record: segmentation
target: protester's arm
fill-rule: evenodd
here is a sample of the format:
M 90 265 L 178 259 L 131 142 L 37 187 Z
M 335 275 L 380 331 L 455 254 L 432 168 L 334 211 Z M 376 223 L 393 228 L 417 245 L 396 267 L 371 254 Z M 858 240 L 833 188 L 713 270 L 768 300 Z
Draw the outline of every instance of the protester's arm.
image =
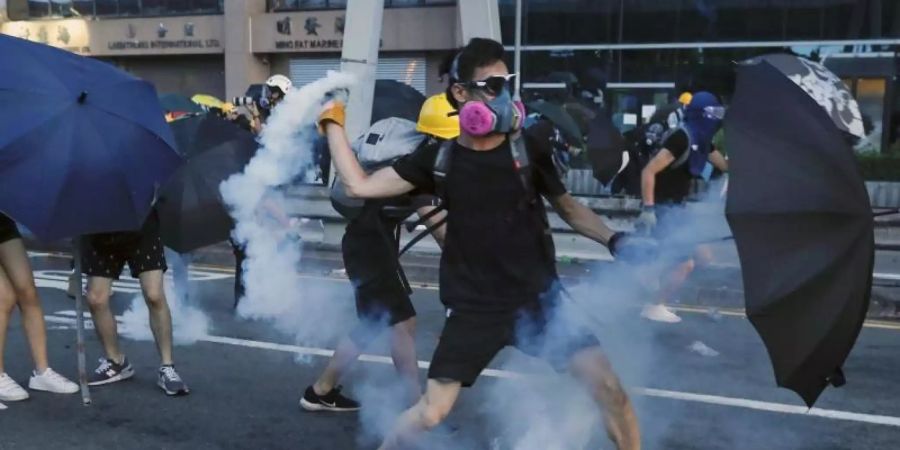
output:
M 433 230 L 431 234 L 440 247 L 443 249 L 446 233 L 446 222 L 444 224 Z M 431 227 L 445 219 L 447 215 L 447 211 L 442 211 L 427 219 L 424 223 L 426 227 Z M 417 213 L 419 217 L 423 217 L 438 207 L 429 205 L 430 206 L 423 206 L 417 209 Z
M 728 164 L 727 160 L 722 153 L 717 150 L 713 150 L 710 154 L 708 159 L 713 166 L 719 171 L 724 173 L 728 171 Z
M 365 172 L 353 152 L 343 127 L 343 105 L 333 104 L 326 107 L 320 119 L 320 125 L 324 129 L 332 159 L 347 193 L 350 197 L 365 198 L 384 198 L 404 194 L 414 189 L 413 185 L 399 176 L 393 167 L 387 167 L 375 172 L 370 175 Z
M 601 217 L 589 208 L 578 201 L 569 192 L 561 195 L 548 199 L 558 215 L 578 233 L 604 245 L 608 246 L 610 240 L 615 233 L 612 229 L 609 228 Z
M 649 161 L 642 171 L 641 176 L 641 189 L 643 205 L 647 206 L 651 206 L 655 204 L 655 195 L 654 195 L 656 179 L 656 175 L 667 167 L 675 160 L 674 155 L 668 150 L 663 148 Z

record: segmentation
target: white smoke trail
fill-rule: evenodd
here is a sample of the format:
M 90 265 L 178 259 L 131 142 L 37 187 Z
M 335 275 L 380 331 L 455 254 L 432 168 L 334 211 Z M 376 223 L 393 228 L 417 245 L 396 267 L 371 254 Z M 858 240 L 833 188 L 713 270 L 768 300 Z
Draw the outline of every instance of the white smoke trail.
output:
M 247 259 L 242 267 L 246 292 L 238 307 L 238 315 L 250 319 L 272 320 L 278 330 L 293 335 L 298 343 L 311 344 L 329 342 L 345 329 L 348 314 L 346 302 L 334 302 L 334 289 L 304 285 L 297 271 L 301 256 L 300 246 L 290 230 L 285 229 L 270 217 L 273 211 L 285 211 L 286 200 L 280 189 L 305 172 L 312 162 L 312 143 L 316 133 L 314 124 L 328 93 L 347 88 L 353 83 L 353 76 L 346 74 L 330 72 L 326 77 L 289 92 L 285 98 L 273 111 L 259 137 L 261 147 L 242 173 L 234 175 L 221 184 L 220 190 L 236 224 L 233 237 L 246 248 Z

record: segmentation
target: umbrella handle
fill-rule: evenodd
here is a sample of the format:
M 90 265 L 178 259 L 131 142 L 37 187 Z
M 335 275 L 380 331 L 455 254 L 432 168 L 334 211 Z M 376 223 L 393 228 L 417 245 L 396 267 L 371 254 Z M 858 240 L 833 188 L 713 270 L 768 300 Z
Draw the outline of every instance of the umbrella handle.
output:
M 73 254 L 75 266 L 75 272 L 77 279 L 76 288 L 76 342 L 77 360 L 79 381 L 83 404 L 87 406 L 91 404 L 91 398 L 87 380 L 84 334 L 84 319 L 83 315 L 84 305 L 84 293 L 82 283 L 81 246 L 80 238 L 75 237 L 74 248 Z

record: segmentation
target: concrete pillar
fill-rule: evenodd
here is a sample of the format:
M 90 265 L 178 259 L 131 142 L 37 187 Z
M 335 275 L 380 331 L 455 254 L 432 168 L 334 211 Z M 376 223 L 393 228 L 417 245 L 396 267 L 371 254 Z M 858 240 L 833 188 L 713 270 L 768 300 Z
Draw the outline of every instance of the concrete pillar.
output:
M 341 60 L 341 71 L 354 74 L 357 78 L 357 84 L 352 88 L 348 99 L 346 128 L 348 136 L 351 140 L 363 133 L 370 124 L 375 80 L 383 18 L 384 0 L 348 0 L 346 10 L 346 21 Z
M 500 20 L 498 0 L 458 0 L 459 21 L 460 31 L 457 35 L 461 37 L 460 45 L 463 45 L 471 39 L 476 37 L 489 38 L 501 42 Z
M 262 57 L 251 52 L 251 33 L 250 16 L 266 12 L 266 0 L 229 0 L 224 3 L 225 90 L 227 99 L 242 95 L 250 84 L 263 82 L 270 74 L 270 69 Z

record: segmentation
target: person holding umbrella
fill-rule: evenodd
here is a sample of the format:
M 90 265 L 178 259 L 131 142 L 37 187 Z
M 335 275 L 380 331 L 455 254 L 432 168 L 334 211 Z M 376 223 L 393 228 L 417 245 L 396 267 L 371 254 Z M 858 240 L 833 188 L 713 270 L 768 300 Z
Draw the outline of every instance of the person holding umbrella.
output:
M 73 394 L 78 392 L 79 386 L 56 372 L 48 365 L 46 328 L 43 314 L 32 273 L 32 269 L 21 237 L 14 221 L 0 212 L 0 401 L 12 402 L 29 399 L 29 394 L 5 372 L 3 364 L 3 354 L 8 326 L 14 309 L 18 306 L 22 315 L 23 327 L 28 338 L 35 367 L 29 380 L 28 389 L 61 394 Z M 0 402 L 0 409 L 6 409 L 4 405 Z
M 345 112 L 340 102 L 328 102 L 320 117 L 320 130 L 327 134 L 331 154 L 348 194 L 360 198 L 385 198 L 418 189 L 439 195 L 448 207 L 447 237 L 441 260 L 441 299 L 447 308 L 447 319 L 429 370 L 426 391 L 418 403 L 400 416 L 380 448 L 384 450 L 401 448 L 423 431 L 437 427 L 452 410 L 464 386 L 471 386 L 498 352 L 509 345 L 544 359 L 560 370 L 570 369 L 577 380 L 585 384 L 604 411 L 606 431 L 619 450 L 640 449 L 638 424 L 629 399 L 594 336 L 584 330 L 569 329 L 564 343 L 550 337 L 559 292 L 552 239 L 547 233 L 543 196 L 549 200 L 561 217 L 577 231 L 610 248 L 615 256 L 637 250 L 634 239 L 611 231 L 599 216 L 569 195 L 556 173 L 547 144 L 520 134 L 524 111 L 512 98 L 502 43 L 475 37 L 446 65 L 449 69 L 448 99 L 460 113 L 460 136 L 448 144 L 424 146 L 387 167 L 368 175 L 355 157 L 343 127 Z M 451 169 L 449 176 L 435 170 L 436 162 Z
M 722 122 L 724 109 L 712 93 L 698 91 L 684 109 L 684 118 L 682 124 L 669 130 L 661 140 L 660 148 L 651 158 L 641 172 L 642 211 L 635 225 L 637 230 L 663 240 L 680 226 L 688 226 L 675 218 L 689 195 L 693 177 L 709 177 L 712 167 L 723 172 L 727 171 L 727 162 L 722 154 L 715 149 L 712 139 Z M 662 283 L 657 303 L 645 306 L 641 314 L 646 319 L 668 323 L 680 322 L 680 317 L 664 305 L 695 268 L 695 257 L 688 256 L 676 263 Z M 707 252 L 700 252 L 703 261 L 708 260 Z
M 117 325 L 109 304 L 113 281 L 117 279 L 127 261 L 132 275 L 140 280 L 141 289 L 148 308 L 150 324 L 161 359 L 161 366 L 158 372 L 157 385 L 169 396 L 189 394 L 189 389 L 175 369 L 173 357 L 172 319 L 163 288 L 163 276 L 167 268 L 163 247 L 159 233 L 159 221 L 157 212 L 153 209 L 140 231 L 126 231 L 88 235 L 83 238 L 81 261 L 84 273 L 88 275 L 87 298 L 96 332 L 104 348 L 105 357 L 100 358 L 100 364 L 90 376 L 89 386 L 98 386 L 120 381 L 133 377 L 134 371 L 129 361 L 119 347 Z

